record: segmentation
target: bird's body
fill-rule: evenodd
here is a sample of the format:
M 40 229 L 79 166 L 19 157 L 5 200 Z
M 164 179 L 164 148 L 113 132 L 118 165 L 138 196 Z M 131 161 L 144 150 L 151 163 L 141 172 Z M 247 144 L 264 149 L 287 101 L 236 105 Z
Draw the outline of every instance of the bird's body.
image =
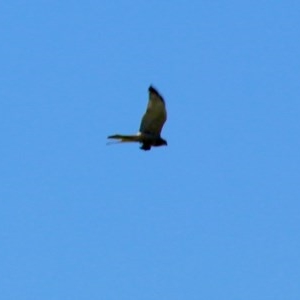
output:
M 150 86 L 149 89 L 149 99 L 147 109 L 142 119 L 139 133 L 135 135 L 126 135 L 116 134 L 107 137 L 110 139 L 116 139 L 122 142 L 138 142 L 142 144 L 141 149 L 144 150 L 150 150 L 152 146 L 158 146 L 167 145 L 167 142 L 161 138 L 160 134 L 163 126 L 167 118 L 167 114 L 164 101 L 162 97 L 154 87 Z

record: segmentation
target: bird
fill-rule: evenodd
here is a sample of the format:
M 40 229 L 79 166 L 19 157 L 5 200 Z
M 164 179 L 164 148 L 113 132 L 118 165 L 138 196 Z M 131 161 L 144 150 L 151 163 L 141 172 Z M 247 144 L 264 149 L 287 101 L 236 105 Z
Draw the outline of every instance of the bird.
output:
M 137 142 L 141 144 L 140 149 L 147 151 L 152 148 L 150 147 L 167 146 L 167 141 L 160 136 L 162 128 L 164 124 L 167 119 L 167 114 L 165 102 L 163 98 L 157 90 L 151 84 L 148 89 L 149 94 L 149 98 L 147 107 L 146 111 L 143 116 L 140 124 L 140 128 L 138 133 L 134 135 L 128 135 L 116 134 L 108 136 L 108 139 L 112 139 L 117 140 L 122 143 L 127 142 Z

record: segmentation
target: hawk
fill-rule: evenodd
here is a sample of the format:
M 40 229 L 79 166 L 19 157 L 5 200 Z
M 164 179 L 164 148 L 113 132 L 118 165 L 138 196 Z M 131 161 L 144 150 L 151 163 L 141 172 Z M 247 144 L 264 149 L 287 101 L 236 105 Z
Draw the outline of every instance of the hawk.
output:
M 150 150 L 152 146 L 158 146 L 167 145 L 167 141 L 161 138 L 160 134 L 163 126 L 167 118 L 167 114 L 164 99 L 154 87 L 150 86 L 148 90 L 149 92 L 149 96 L 148 105 L 145 113 L 141 121 L 140 128 L 139 132 L 135 135 L 125 135 L 117 134 L 109 136 L 108 135 L 108 139 L 115 139 L 121 142 L 139 142 L 141 145 L 140 149 L 145 150 L 145 151 Z

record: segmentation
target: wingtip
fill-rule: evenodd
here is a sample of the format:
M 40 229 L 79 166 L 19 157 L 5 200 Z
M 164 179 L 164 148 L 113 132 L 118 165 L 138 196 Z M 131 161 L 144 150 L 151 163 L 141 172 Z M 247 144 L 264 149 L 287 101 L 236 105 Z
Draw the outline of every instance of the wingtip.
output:
M 149 93 L 152 93 L 156 95 L 164 102 L 164 100 L 160 93 L 158 92 L 156 88 L 154 88 L 151 84 L 148 89 Z
M 150 85 L 148 89 L 150 93 L 151 92 L 154 91 L 152 92 L 156 91 L 157 92 L 155 88 L 151 85 Z

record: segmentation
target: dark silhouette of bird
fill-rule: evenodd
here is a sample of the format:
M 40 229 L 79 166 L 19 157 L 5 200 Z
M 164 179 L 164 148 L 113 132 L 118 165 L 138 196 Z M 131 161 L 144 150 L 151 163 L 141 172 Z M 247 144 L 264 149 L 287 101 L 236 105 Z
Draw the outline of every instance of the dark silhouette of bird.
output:
M 160 146 L 167 145 L 167 141 L 160 137 L 162 128 L 167 118 L 167 114 L 164 99 L 154 87 L 150 86 L 148 90 L 149 92 L 149 99 L 147 108 L 145 113 L 141 121 L 140 128 L 139 132 L 135 135 L 125 135 L 117 134 L 109 136 L 108 135 L 108 139 L 115 139 L 121 142 L 139 142 L 141 145 L 140 149 L 145 150 L 150 150 L 153 145 L 155 147 Z

